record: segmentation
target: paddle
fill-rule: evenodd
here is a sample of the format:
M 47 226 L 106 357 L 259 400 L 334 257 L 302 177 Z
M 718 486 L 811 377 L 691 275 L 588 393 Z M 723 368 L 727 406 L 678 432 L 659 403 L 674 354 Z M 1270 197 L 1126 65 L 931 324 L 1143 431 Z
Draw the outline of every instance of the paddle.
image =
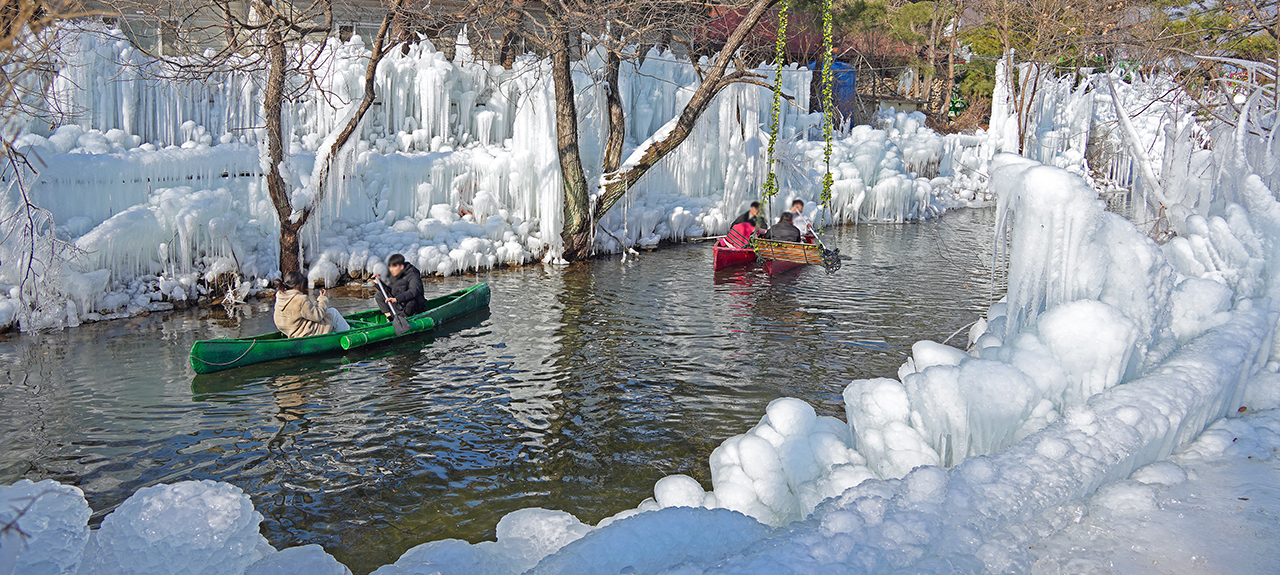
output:
M 388 307 L 392 313 L 392 323 L 396 335 L 402 335 L 408 332 L 411 328 L 406 318 L 400 313 L 396 312 L 397 303 L 388 302 Z M 386 293 L 380 280 L 374 280 L 385 301 L 390 298 Z

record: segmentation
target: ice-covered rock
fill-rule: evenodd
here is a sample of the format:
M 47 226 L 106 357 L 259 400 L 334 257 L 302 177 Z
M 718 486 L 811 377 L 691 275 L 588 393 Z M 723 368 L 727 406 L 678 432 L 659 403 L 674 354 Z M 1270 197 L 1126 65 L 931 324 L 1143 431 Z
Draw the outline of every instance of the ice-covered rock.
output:
M 205 480 L 183 482 L 140 489 L 104 519 L 93 540 L 89 555 L 88 574 L 96 575 L 210 575 L 242 572 L 250 565 L 270 553 L 271 548 L 259 532 L 259 524 L 263 518 L 253 507 L 251 500 L 238 488 L 228 484 Z
M 742 552 L 771 532 L 766 526 L 740 513 L 722 509 L 706 509 L 682 507 L 671 507 L 634 516 L 615 522 L 607 528 L 591 532 L 538 563 L 536 567 L 528 571 L 528 575 L 590 575 L 602 573 L 634 573 L 638 575 L 655 575 L 686 563 L 705 563 Z
M 15 321 L 19 307 L 19 301 L 11 299 L 0 293 L 0 330 L 10 327 Z
M 243 575 L 350 575 L 351 571 L 317 545 L 305 545 L 285 549 L 268 555 L 262 559 L 250 565 Z
M 899 382 L 885 378 L 853 381 L 844 391 L 845 412 L 854 434 L 858 451 L 866 459 L 868 467 L 884 478 L 901 477 L 916 467 L 924 465 L 938 465 L 942 463 L 938 453 L 928 443 L 918 430 L 910 426 L 911 404 L 906 388 Z
M 473 545 L 457 540 L 444 540 L 423 544 L 406 551 L 396 563 L 375 570 L 375 575 L 408 575 L 422 573 L 439 573 L 443 575 L 465 575 L 473 573 L 517 574 L 526 572 L 544 558 L 587 534 L 591 529 L 566 512 L 532 508 L 507 514 L 499 522 L 496 529 L 496 540 Z
M 1130 363 L 1139 335 L 1136 324 L 1117 309 L 1099 301 L 1081 300 L 1061 305 L 1047 312 L 1040 317 L 1035 328 L 1045 347 L 1062 368 L 1067 379 L 1067 397 L 1059 400 L 1060 404 L 1078 404 L 1095 394 L 1120 382 L 1132 367 Z
M 661 507 L 702 507 L 706 499 L 706 493 L 698 482 L 689 476 L 677 474 L 665 477 L 657 482 L 654 487 L 654 500 Z
M 48 480 L 37 482 L 21 480 L 9 486 L 0 486 L 0 575 L 69 575 L 77 573 L 89 535 L 87 524 L 91 511 L 80 489 Z
M 1179 283 L 1173 295 L 1171 328 L 1180 342 L 1185 342 L 1211 328 L 1226 322 L 1230 317 L 1229 310 L 1232 306 L 1235 294 L 1229 287 L 1214 281 L 1194 277 L 1186 279 Z

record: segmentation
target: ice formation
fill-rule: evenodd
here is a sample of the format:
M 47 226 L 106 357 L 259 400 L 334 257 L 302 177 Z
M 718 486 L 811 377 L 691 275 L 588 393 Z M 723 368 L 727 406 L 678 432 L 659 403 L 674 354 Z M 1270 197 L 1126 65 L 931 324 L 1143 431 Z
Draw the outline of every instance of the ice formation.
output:
M 1268 255 L 1215 259 L 1212 271 L 1196 255 L 1271 244 L 1270 236 L 1247 224 L 1243 208 L 1230 210 L 1236 224 L 1201 225 L 1187 240 L 1205 247 L 1188 255 L 1171 243 L 1161 248 L 1122 219 L 1105 212 L 1082 180 L 1066 171 L 1008 154 L 992 159 L 1001 208 L 1010 218 L 1010 294 L 971 332 L 968 352 L 931 342 L 917 342 L 897 379 L 853 381 L 844 391 L 846 421 L 817 415 L 807 403 L 787 397 L 773 401 L 757 426 L 724 442 L 710 457 L 712 490 L 681 474 L 658 480 L 651 498 L 592 527 L 561 511 L 527 509 L 510 514 L 498 524 L 496 541 L 472 544 L 451 540 L 423 543 L 376 572 L 382 575 L 421 573 L 825 573 L 837 570 L 869 573 L 1018 572 L 1050 569 L 1061 556 L 1043 550 L 1070 545 L 1088 522 L 1127 521 L 1119 528 L 1156 529 L 1133 518 L 1175 503 L 1151 485 L 1184 483 L 1186 455 L 1164 459 L 1200 438 L 1186 453 L 1223 453 L 1224 431 L 1251 439 L 1232 454 L 1274 440 L 1274 410 L 1257 415 L 1253 436 L 1239 423 L 1223 419 L 1243 405 L 1252 409 L 1280 409 L 1280 376 L 1270 351 L 1278 317 L 1266 295 L 1273 284 Z M 315 547 L 275 552 L 256 535 L 257 516 L 240 490 L 224 484 L 190 482 L 141 490 L 106 519 L 84 548 L 85 573 L 115 573 L 124 554 L 144 543 L 226 566 L 229 573 L 287 572 L 294 557 L 311 570 L 341 572 L 339 566 Z M 151 519 L 177 522 L 171 531 L 147 532 Z M 1260 504 L 1274 505 L 1280 498 L 1262 491 Z M 1270 197 L 1253 199 L 1265 210 L 1275 208 Z
M 41 166 L 30 189 L 33 201 L 51 212 L 59 235 L 84 251 L 67 269 L 76 275 L 108 269 L 110 281 L 94 295 L 26 322 L 29 327 L 56 326 L 193 299 L 224 273 L 258 280 L 276 275 L 278 222 L 262 179 L 259 81 L 248 72 L 219 73 L 213 83 L 163 80 L 166 64 L 148 61 L 114 31 L 93 29 L 67 34 L 50 64 L 56 71 L 45 107 L 66 112 L 60 127 L 32 121 L 15 145 L 37 153 Z M 462 49 L 452 61 L 424 41 L 390 54 L 377 69 L 379 104 L 366 116 L 355 141 L 334 157 L 335 173 L 303 238 L 310 279 L 331 285 L 345 274 L 358 276 L 393 253 L 403 253 L 424 272 L 443 274 L 559 259 L 563 196 L 554 143 L 554 104 L 546 63 L 528 54 L 509 69 L 474 61 Z M 756 195 L 764 175 L 763 148 L 771 91 L 752 84 L 728 86 L 700 119 L 687 141 L 640 180 L 622 203 L 603 217 L 594 247 L 604 253 L 722 232 Z M 828 213 L 808 208 L 828 223 L 871 221 L 899 222 L 935 216 L 944 210 L 982 200 L 983 139 L 933 134 L 920 114 L 889 114 L 866 126 L 839 133 L 832 163 L 836 195 Z M 319 85 L 285 107 L 287 162 L 283 167 L 297 212 L 314 202 L 317 158 L 362 93 L 368 51 L 360 39 L 306 47 L 320 64 Z M 688 60 L 654 48 L 639 65 L 624 66 L 620 79 L 629 153 L 670 128 L 698 78 Z M 821 171 L 820 116 L 790 105 L 782 113 L 780 166 L 784 195 L 814 201 Z M 607 132 L 599 51 L 589 51 L 574 69 L 588 181 L 601 178 L 601 151 Z M 0 268 L 0 326 L 10 325 L 24 308 L 7 295 L 17 272 Z M 783 71 L 784 90 L 807 102 L 810 71 L 793 66 Z M 159 286 L 183 281 L 179 296 Z
M 273 550 L 257 530 L 263 518 L 254 508 L 248 496 L 232 485 L 204 480 L 142 488 L 106 518 L 85 549 L 87 572 L 99 575 L 188 575 L 240 573 Z
M 91 511 L 80 489 L 47 480 L 36 483 L 26 480 L 21 480 L 10 486 L 0 488 L 0 575 L 56 575 L 76 572 L 82 560 L 82 552 L 90 533 L 87 524 Z

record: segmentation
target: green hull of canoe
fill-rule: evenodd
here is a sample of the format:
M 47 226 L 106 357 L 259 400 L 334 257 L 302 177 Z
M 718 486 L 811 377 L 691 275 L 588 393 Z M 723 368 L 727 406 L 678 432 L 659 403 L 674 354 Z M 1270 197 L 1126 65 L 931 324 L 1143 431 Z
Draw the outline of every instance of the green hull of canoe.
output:
M 479 283 L 472 287 L 427 301 L 427 311 L 410 317 L 411 330 L 397 337 L 391 323 L 377 308 L 345 316 L 352 330 L 302 338 L 287 338 L 279 332 L 241 339 L 200 340 L 195 343 L 190 351 L 190 365 L 197 374 L 205 374 L 275 360 L 336 352 L 360 346 L 425 332 L 459 316 L 488 307 L 490 299 L 490 290 L 487 283 Z

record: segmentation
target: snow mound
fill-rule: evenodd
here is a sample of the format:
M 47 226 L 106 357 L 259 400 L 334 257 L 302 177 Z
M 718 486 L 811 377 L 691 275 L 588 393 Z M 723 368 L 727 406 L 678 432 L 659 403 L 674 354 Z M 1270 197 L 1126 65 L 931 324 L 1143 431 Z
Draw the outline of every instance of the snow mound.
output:
M 596 530 L 562 548 L 529 571 L 527 575 L 591 575 L 601 573 L 631 573 L 647 575 L 662 573 L 679 565 L 704 563 L 745 551 L 769 533 L 768 528 L 746 516 L 732 511 L 674 507 L 638 515 L 615 522 L 606 529 Z
M 1166 460 L 1136 470 L 1130 480 L 1107 485 L 1081 504 L 1070 506 L 1072 513 L 1054 533 L 1035 546 L 1032 573 L 1121 571 L 1134 573 L 1149 572 L 1154 566 L 1171 573 L 1259 573 L 1269 571 L 1280 558 L 1274 542 L 1280 535 L 1280 528 L 1272 518 L 1280 509 L 1280 473 L 1275 464 L 1276 450 L 1280 449 L 1280 412 L 1268 411 L 1233 419 L 1223 419 L 1208 428 L 1197 440 Z

